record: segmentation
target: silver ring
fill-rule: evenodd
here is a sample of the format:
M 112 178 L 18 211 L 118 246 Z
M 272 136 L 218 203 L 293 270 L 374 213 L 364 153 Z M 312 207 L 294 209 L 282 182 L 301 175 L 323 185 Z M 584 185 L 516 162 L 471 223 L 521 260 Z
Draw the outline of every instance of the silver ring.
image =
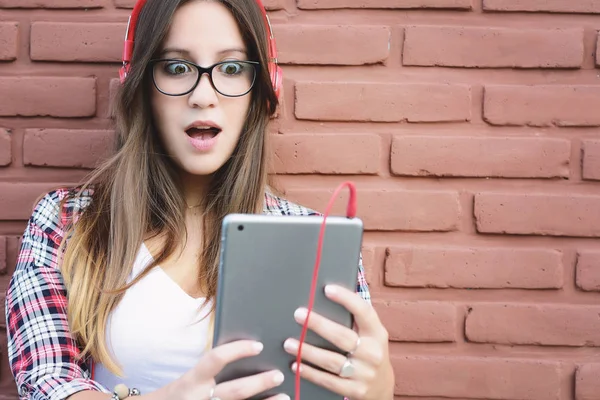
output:
M 349 352 L 348 353 L 349 356 L 353 355 L 358 349 L 361 343 L 361 337 L 359 336 L 358 335 L 357 340 L 355 346 L 353 350 Z
M 214 393 L 216 388 L 214 387 L 212 387 L 209 396 L 209 400 L 222 400 L 219 398 L 214 396 Z
M 354 366 L 351 361 L 350 358 L 346 358 L 346 360 L 343 365 L 339 374 L 340 377 L 345 378 L 349 378 L 353 375 L 355 370 Z

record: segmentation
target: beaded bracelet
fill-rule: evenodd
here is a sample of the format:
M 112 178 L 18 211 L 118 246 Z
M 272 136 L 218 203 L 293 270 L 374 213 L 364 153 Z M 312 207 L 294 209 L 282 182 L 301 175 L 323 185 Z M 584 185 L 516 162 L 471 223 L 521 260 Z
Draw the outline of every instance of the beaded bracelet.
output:
M 111 398 L 111 400 L 122 400 L 128 397 L 133 396 L 138 396 L 141 394 L 139 390 L 135 388 L 129 389 L 126 385 L 122 384 L 119 384 L 115 386 L 113 394 Z

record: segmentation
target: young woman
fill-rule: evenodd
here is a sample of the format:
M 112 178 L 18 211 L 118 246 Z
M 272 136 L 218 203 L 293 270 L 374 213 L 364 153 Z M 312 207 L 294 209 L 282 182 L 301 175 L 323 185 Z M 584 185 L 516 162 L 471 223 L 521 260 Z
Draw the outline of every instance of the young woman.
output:
M 16 270 L 8 289 L 6 305 L 9 357 L 21 399 L 82 400 L 117 399 L 135 395 L 148 400 L 241 400 L 279 385 L 284 375 L 279 370 L 215 385 L 214 377 L 228 362 L 258 354 L 263 344 L 242 340 L 210 349 L 210 320 L 216 292 L 221 220 L 229 213 L 265 213 L 273 215 L 309 215 L 311 211 L 274 195 L 267 187 L 267 125 L 277 106 L 268 30 L 263 6 L 254 0 L 148 0 L 143 6 L 136 25 L 132 59 L 116 102 L 115 118 L 118 151 L 81 187 L 51 191 L 38 202 L 25 232 Z M 358 332 L 338 325 L 314 313 L 308 327 L 348 353 L 348 357 L 307 345 L 303 346 L 303 360 L 321 369 L 301 364 L 301 377 L 354 400 L 392 400 L 394 380 L 388 352 L 387 333 L 371 305 L 361 265 L 356 294 L 335 286 L 327 289 L 328 298 L 346 307 L 355 317 Z M 290 338 L 283 346 L 288 353 L 296 355 L 298 342 Z M 299 324 L 303 323 L 306 310 L 300 308 L 294 315 Z M 289 399 L 284 394 L 270 399 Z M 127 390 L 114 389 L 124 383 Z

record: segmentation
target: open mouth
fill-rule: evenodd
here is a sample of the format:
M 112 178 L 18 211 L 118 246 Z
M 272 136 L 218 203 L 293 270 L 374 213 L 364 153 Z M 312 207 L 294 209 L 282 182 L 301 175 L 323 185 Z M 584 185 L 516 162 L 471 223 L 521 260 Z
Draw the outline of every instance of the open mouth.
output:
M 221 131 L 221 129 L 213 127 L 193 127 L 186 130 L 187 135 L 192 139 L 201 140 L 209 140 L 215 138 Z

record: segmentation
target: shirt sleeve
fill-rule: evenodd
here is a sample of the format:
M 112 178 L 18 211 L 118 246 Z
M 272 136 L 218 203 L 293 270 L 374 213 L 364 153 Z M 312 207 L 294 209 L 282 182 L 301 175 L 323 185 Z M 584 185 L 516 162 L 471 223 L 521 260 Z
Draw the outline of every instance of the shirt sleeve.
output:
M 62 400 L 77 392 L 84 390 L 109 392 L 99 384 L 90 379 L 90 372 L 88 366 L 78 358 L 80 351 L 70 332 L 67 317 L 67 304 L 66 289 L 57 263 L 58 249 L 64 233 L 62 229 L 59 196 L 56 192 L 50 192 L 37 204 L 25 230 L 18 258 L 16 269 L 10 281 L 6 296 L 6 312 L 9 364 L 17 385 L 20 400 Z
M 366 279 L 364 267 L 362 261 L 362 253 L 359 259 L 358 274 L 356 292 L 366 301 L 371 305 L 371 297 L 368 285 Z

